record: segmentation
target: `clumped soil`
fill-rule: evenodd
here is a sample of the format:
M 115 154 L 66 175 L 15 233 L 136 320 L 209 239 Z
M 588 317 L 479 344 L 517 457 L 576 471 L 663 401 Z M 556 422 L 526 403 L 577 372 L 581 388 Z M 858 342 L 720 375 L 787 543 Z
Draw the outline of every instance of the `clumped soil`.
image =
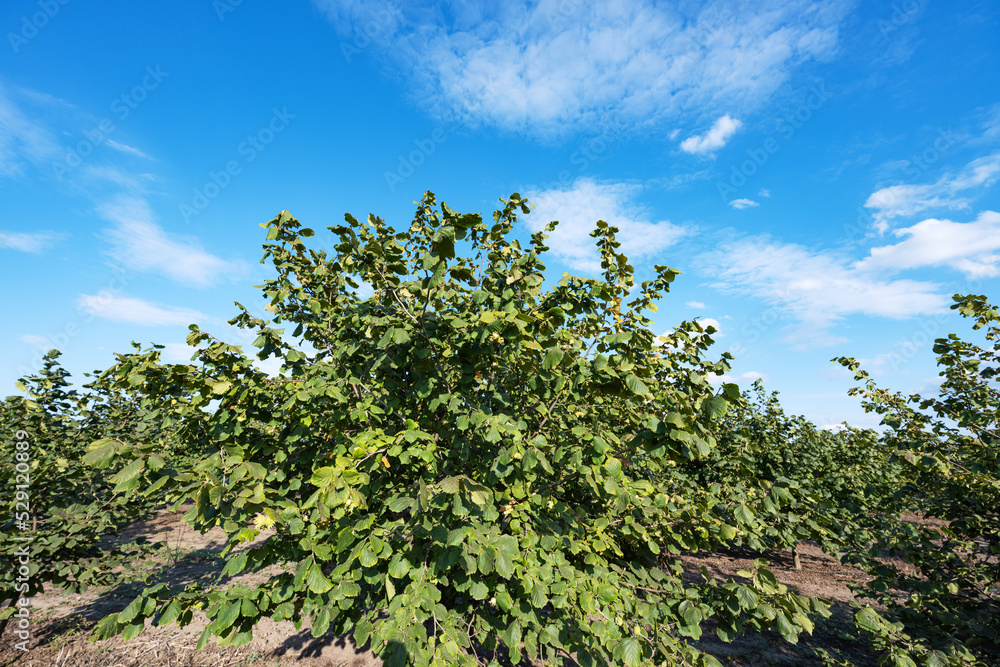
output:
M 150 627 L 127 643 L 118 638 L 92 643 L 86 639 L 101 617 L 121 611 L 143 587 L 142 577 L 176 586 L 195 582 L 210 583 L 216 579 L 223 563 L 220 554 L 225 544 L 225 536 L 218 528 L 201 535 L 179 520 L 182 514 L 164 510 L 148 521 L 133 524 L 118 537 L 127 541 L 143 536 L 165 544 L 154 559 L 139 566 L 134 574 L 140 581 L 74 595 L 50 592 L 34 598 L 29 652 L 19 651 L 14 645 L 17 640 L 10 625 L 0 642 L 0 666 L 20 665 L 36 667 L 225 667 L 251 665 L 258 667 L 374 667 L 383 663 L 366 648 L 357 649 L 350 639 L 329 635 L 313 639 L 307 626 L 297 631 L 292 623 L 265 619 L 255 628 L 253 640 L 245 646 L 218 648 L 211 643 L 202 651 L 193 650 L 207 622 L 198 616 L 189 626 Z M 801 571 L 793 568 L 791 551 L 756 553 L 746 550 L 683 556 L 686 575 L 692 581 L 701 580 L 703 569 L 722 582 L 760 557 L 768 559 L 778 580 L 802 594 L 831 600 L 833 615 L 828 619 L 818 619 L 814 635 L 802 635 L 797 645 L 787 644 L 781 637 L 767 633 L 749 633 L 726 645 L 714 636 L 710 622 L 705 624 L 705 635 L 695 644 L 730 666 L 821 665 L 813 649 L 820 647 L 832 656 L 860 666 L 877 664 L 853 628 L 851 603 L 855 599 L 848 585 L 864 583 L 865 574 L 842 564 L 812 544 L 800 544 Z M 230 580 L 247 586 L 268 579 L 276 570 L 241 575 Z

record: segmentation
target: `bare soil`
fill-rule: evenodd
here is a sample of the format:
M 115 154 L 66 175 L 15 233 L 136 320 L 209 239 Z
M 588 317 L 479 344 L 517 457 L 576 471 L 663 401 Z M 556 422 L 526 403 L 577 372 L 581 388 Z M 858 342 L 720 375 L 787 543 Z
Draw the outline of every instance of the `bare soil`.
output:
M 193 650 L 207 622 L 198 616 L 188 627 L 150 627 L 127 643 L 119 638 L 93 643 L 86 639 L 100 618 L 122 610 L 143 588 L 142 578 L 148 575 L 152 581 L 180 585 L 196 582 L 207 583 L 217 580 L 223 561 L 220 556 L 226 537 L 218 528 L 201 535 L 179 520 L 182 513 L 161 512 L 149 521 L 134 524 L 119 537 L 129 541 L 141 535 L 166 544 L 152 561 L 143 564 L 132 574 L 139 580 L 107 589 L 93 589 L 79 596 L 51 592 L 35 597 L 29 652 L 17 651 L 11 626 L 0 642 L 0 665 L 21 665 L 35 667 L 225 667 L 249 665 L 260 667 L 373 667 L 383 663 L 367 649 L 359 650 L 349 639 L 330 635 L 313 639 L 307 626 L 297 631 L 291 622 L 275 622 L 265 618 L 254 630 L 254 639 L 246 646 L 218 648 L 211 644 L 201 652 Z M 864 574 L 845 566 L 813 545 L 803 543 L 799 548 L 802 570 L 793 569 L 791 552 L 754 553 L 749 551 L 690 555 L 682 557 L 689 580 L 701 580 L 703 567 L 709 575 L 723 581 L 761 556 L 768 559 L 778 580 L 804 595 L 820 597 L 833 603 L 831 619 L 818 619 L 815 635 L 801 637 L 799 645 L 790 645 L 777 635 L 750 633 L 727 645 L 715 638 L 708 623 L 704 637 L 696 644 L 728 665 L 821 665 L 813 650 L 818 647 L 855 665 L 876 665 L 869 651 L 853 630 L 851 602 L 855 599 L 847 585 L 864 583 Z M 267 571 L 238 576 L 230 581 L 250 586 L 274 574 Z

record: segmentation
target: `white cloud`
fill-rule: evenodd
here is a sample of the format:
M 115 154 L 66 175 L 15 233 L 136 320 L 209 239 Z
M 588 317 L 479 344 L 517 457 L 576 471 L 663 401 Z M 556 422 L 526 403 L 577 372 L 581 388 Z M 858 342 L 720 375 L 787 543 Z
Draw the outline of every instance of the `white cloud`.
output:
M 739 385 L 750 385 L 758 379 L 766 383 L 771 379 L 769 375 L 753 371 L 749 371 L 733 376 L 726 374 L 720 375 L 711 375 L 707 377 L 709 383 L 715 385 L 720 385 L 724 383 L 735 383 Z
M 851 1 L 771 0 L 713 3 L 697 9 L 691 3 L 668 4 L 647 0 L 632 2 L 586 3 L 555 1 L 493 3 L 403 3 L 351 0 L 313 0 L 343 35 L 344 55 L 350 58 L 379 56 L 413 83 L 413 96 L 438 116 L 541 134 L 591 128 L 607 122 L 646 127 L 695 107 L 721 113 L 726 108 L 748 109 L 762 105 L 803 62 L 830 57 L 836 49 L 839 26 L 851 7 Z M 354 47 L 358 34 L 366 39 L 364 53 Z
M 64 235 L 56 233 L 50 232 L 24 233 L 26 232 L 8 232 L 0 231 L 0 249 L 7 248 L 30 253 L 40 253 L 64 237 Z
M 702 302 L 696 301 L 688 301 L 686 304 L 687 307 L 695 309 L 705 309 L 706 305 Z
M 51 340 L 46 337 L 29 334 L 24 335 L 20 336 L 20 340 L 34 347 L 40 351 L 46 352 L 57 347 Z
M 769 190 L 765 188 L 766 189 L 761 189 L 758 194 L 761 197 L 766 198 L 770 197 L 770 194 Z
M 99 214 L 116 225 L 106 232 L 112 241 L 111 256 L 128 268 L 138 271 L 157 273 L 180 283 L 200 287 L 206 287 L 241 270 L 241 266 L 236 262 L 227 261 L 207 252 L 193 239 L 182 239 L 168 234 L 155 223 L 155 219 L 149 204 L 141 197 L 122 194 L 98 208 Z
M 359 281 L 359 285 L 355 292 L 359 300 L 366 300 L 374 294 L 374 289 L 372 285 L 365 281 Z
M 751 207 L 755 207 L 759 205 L 758 202 L 749 199 L 743 198 L 729 201 L 729 205 L 738 210 L 742 210 Z
M 527 193 L 525 197 L 537 207 L 523 219 L 532 232 L 541 231 L 551 220 L 558 220 L 559 224 L 546 242 L 556 256 L 575 269 L 595 273 L 600 271 L 600 257 L 590 233 L 595 229 L 595 223 L 600 219 L 620 229 L 617 238 L 623 245 L 618 249 L 632 259 L 643 258 L 661 251 L 690 232 L 668 221 L 649 222 L 647 212 L 633 201 L 642 191 L 642 186 L 619 183 L 600 183 L 583 177 L 566 189 Z
M 715 328 L 715 332 L 711 334 L 712 338 L 717 339 L 723 337 L 721 324 L 716 318 L 701 317 L 697 320 L 705 330 L 710 327 Z
M 196 350 L 196 349 L 184 343 L 166 343 L 161 351 L 161 359 L 167 363 L 180 363 L 184 364 L 189 363 Z
M 266 374 L 270 377 L 276 377 L 280 375 L 281 368 L 284 362 L 283 357 L 274 356 L 262 361 L 258 359 L 256 359 L 252 362 L 255 367 Z
M 682 151 L 694 154 L 704 154 L 711 153 L 723 147 L 729 139 L 742 125 L 742 121 L 731 118 L 728 114 L 719 118 L 713 125 L 708 132 L 703 135 L 694 135 L 684 140 L 680 145 Z
M 127 172 L 115 167 L 103 165 L 97 166 L 86 164 L 78 168 L 77 172 L 84 187 L 114 185 L 139 197 L 144 190 L 145 182 L 155 179 L 151 174 L 143 174 L 139 175 Z
M 206 319 L 206 315 L 191 309 L 158 305 L 136 298 L 126 297 L 110 291 L 103 291 L 98 294 L 92 295 L 82 294 L 78 299 L 78 306 L 81 310 L 111 321 L 151 326 L 186 325 Z
M 985 143 L 991 143 L 1000 140 L 1000 103 L 997 103 L 987 110 L 985 118 L 981 125 L 982 129 L 982 133 L 979 140 Z
M 1000 176 L 1000 152 L 971 161 L 956 175 L 947 174 L 932 184 L 901 184 L 883 188 L 870 195 L 864 206 L 873 210 L 875 229 L 881 233 L 885 232 L 893 219 L 900 217 L 909 217 L 931 208 L 965 209 L 969 207 L 969 200 L 959 194 L 974 188 L 983 188 L 992 185 Z
M 654 177 L 646 180 L 645 183 L 650 188 L 659 188 L 665 190 L 675 190 L 684 188 L 692 183 L 703 180 L 707 180 L 713 177 L 713 171 L 708 168 L 692 172 L 679 173 L 672 176 Z
M 36 165 L 43 163 L 53 158 L 60 150 L 59 145 L 54 136 L 48 129 L 31 119 L 12 100 L 7 90 L 0 84 L 0 176 L 12 176 L 22 172 L 26 161 Z
M 712 286 L 727 292 L 748 295 L 761 299 L 798 320 L 787 340 L 802 345 L 826 345 L 843 341 L 828 334 L 828 328 L 848 315 L 863 315 L 902 319 L 918 315 L 946 312 L 951 301 L 940 293 L 935 283 L 913 280 L 880 278 L 831 253 L 811 250 L 798 245 L 775 242 L 763 236 L 723 244 L 721 249 L 701 255 L 700 262 L 706 272 L 712 272 L 716 279 Z
M 107 145 L 115 150 L 138 157 L 146 159 L 152 159 L 151 157 L 142 151 L 133 147 L 118 142 L 111 139 L 107 139 Z
M 863 270 L 903 270 L 921 267 L 946 266 L 964 272 L 969 278 L 992 277 L 1000 275 L 1000 257 L 996 254 L 1000 249 L 1000 213 L 985 210 L 974 222 L 963 223 L 931 218 L 909 227 L 895 230 L 893 234 L 906 239 L 893 245 L 872 248 L 869 256 L 856 265 Z

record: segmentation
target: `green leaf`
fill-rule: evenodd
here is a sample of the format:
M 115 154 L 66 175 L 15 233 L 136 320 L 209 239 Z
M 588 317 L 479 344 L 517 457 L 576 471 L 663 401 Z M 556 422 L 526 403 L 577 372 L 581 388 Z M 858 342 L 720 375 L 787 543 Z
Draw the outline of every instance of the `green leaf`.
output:
M 789 620 L 784 612 L 780 611 L 776 614 L 775 623 L 775 627 L 778 633 L 791 643 L 796 643 L 797 635 L 793 629 Z
M 399 497 L 392 500 L 387 504 L 391 512 L 401 512 L 412 507 L 414 504 L 414 499 L 407 497 Z
M 310 484 L 322 488 L 328 486 L 336 479 L 338 474 L 336 469 L 330 466 L 327 466 L 316 469 L 313 473 L 310 479 Z
M 332 584 L 323 573 L 319 565 L 314 561 L 307 571 L 306 582 L 310 590 L 316 594 L 321 594 L 327 592 L 332 588 Z
M 542 367 L 546 370 L 551 370 L 559 365 L 564 356 L 563 350 L 558 347 L 552 347 L 546 354 L 543 360 Z
M 88 464 L 100 469 L 106 468 L 114 460 L 117 450 L 117 441 L 110 438 L 107 438 L 95 441 L 90 444 L 88 453 L 84 457 L 84 463 Z
M 144 597 L 141 596 L 136 598 L 123 610 L 118 614 L 116 619 L 118 623 L 129 623 L 136 617 L 143 607 L 145 601 Z
M 390 561 L 388 567 L 388 573 L 393 577 L 398 579 L 402 578 L 408 574 L 410 570 L 410 565 L 406 559 L 400 554 L 396 554 Z
M 495 556 L 495 552 L 493 548 L 489 547 L 484 547 L 480 552 L 477 558 L 477 566 L 479 571 L 483 574 L 489 574 L 494 570 Z
M 604 466 L 607 473 L 612 477 L 617 478 L 621 475 L 622 469 L 621 461 L 612 457 L 607 460 Z
M 649 389 L 643 381 L 633 374 L 629 374 L 626 378 L 626 385 L 631 392 L 639 396 L 648 397 L 650 393 Z
M 639 667 L 642 657 L 642 653 L 638 638 L 634 637 L 630 637 L 622 641 L 619 647 L 622 662 L 628 667 Z
M 165 626 L 175 621 L 179 616 L 182 610 L 180 605 L 176 600 L 172 600 L 163 610 L 161 614 L 155 619 L 155 625 L 160 626 Z
M 754 521 L 754 513 L 747 507 L 745 503 L 739 503 L 734 510 L 734 516 L 741 524 L 752 524 Z
M 703 412 L 711 419 L 717 419 L 725 415 L 728 409 L 728 403 L 725 398 L 719 397 L 712 397 L 705 400 L 703 404 Z
M 214 623 L 217 632 L 221 632 L 232 626 L 240 614 L 240 601 L 225 603 L 217 615 Z
M 488 593 L 488 589 L 484 582 L 478 581 L 474 581 L 470 589 L 470 595 L 477 600 L 484 600 Z
M 126 626 L 122 634 L 122 639 L 126 642 L 138 635 L 145 627 L 143 622 L 136 622 Z
M 498 549 L 496 552 L 494 562 L 494 568 L 499 576 L 505 579 L 510 579 L 514 574 L 514 567 L 513 558 L 508 552 Z
M 737 401 L 740 399 L 740 390 L 737 384 L 733 383 L 724 383 L 722 386 L 725 395 L 732 400 Z
M 743 609 L 749 611 L 755 609 L 759 603 L 759 599 L 756 593 L 750 588 L 741 584 L 736 590 L 736 596 L 739 606 Z
M 884 622 L 878 614 L 868 606 L 855 613 L 855 623 L 864 631 L 875 634 L 882 634 L 884 631 Z
M 391 577 L 387 574 L 385 578 L 384 583 L 386 590 L 386 597 L 387 601 L 391 601 L 395 598 L 396 594 L 396 589 Z
M 359 560 L 363 567 L 373 567 L 378 561 L 377 557 L 367 545 L 361 551 L 359 554 Z
M 145 468 L 145 461 L 142 459 L 135 459 L 119 472 L 110 478 L 111 482 L 118 486 L 125 484 L 131 481 L 139 475 Z
M 459 493 L 460 487 L 460 478 L 455 476 L 450 476 L 440 481 L 441 489 L 444 493 L 451 494 L 455 494 Z

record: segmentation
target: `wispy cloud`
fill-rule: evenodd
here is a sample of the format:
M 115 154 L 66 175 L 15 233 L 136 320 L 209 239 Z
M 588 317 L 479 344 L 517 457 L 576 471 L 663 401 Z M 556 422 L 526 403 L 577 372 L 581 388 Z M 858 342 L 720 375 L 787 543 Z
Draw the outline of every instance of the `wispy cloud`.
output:
M 145 159 L 152 159 L 149 155 L 138 149 L 118 142 L 111 139 L 107 139 L 106 142 L 108 146 L 120 152 L 124 153 Z
M 1000 142 L 1000 103 L 996 103 L 989 108 L 985 113 L 981 125 L 982 132 L 979 141 L 986 143 Z
M 40 253 L 64 238 L 63 234 L 52 232 L 36 232 L 32 233 L 22 232 L 10 232 L 0 231 L 0 249 L 6 248 L 31 253 Z
M 901 217 L 910 217 L 930 209 L 965 209 L 969 207 L 969 199 L 961 194 L 974 188 L 984 188 L 994 184 L 1000 175 L 1000 152 L 971 161 L 957 174 L 948 174 L 931 184 L 903 184 L 886 187 L 871 194 L 865 203 L 865 207 L 873 210 L 875 227 L 881 233 L 887 231 L 892 220 Z
M 852 3 L 848 0 L 821 2 L 806 0 L 713 3 L 691 12 L 688 5 L 669 5 L 649 0 L 625 3 L 585 3 L 560 1 L 454 4 L 370 2 L 355 0 L 313 0 L 350 43 L 364 25 L 379 28 L 364 50 L 403 71 L 414 85 L 414 99 L 423 101 L 433 113 L 453 119 L 542 134 L 588 129 L 607 121 L 635 126 L 656 123 L 694 107 L 716 113 L 722 107 L 746 109 L 763 104 L 803 61 L 829 58 L 837 49 L 838 29 Z
M 196 350 L 196 349 L 184 343 L 166 343 L 161 353 L 161 358 L 164 362 L 171 363 L 186 363 L 190 361 Z
M 78 306 L 81 310 L 110 321 L 149 326 L 186 325 L 205 320 L 207 316 L 195 310 L 155 304 L 141 299 L 128 297 L 108 291 L 93 295 L 83 294 L 78 298 Z
M 14 102 L 9 90 L 0 85 L 0 177 L 21 174 L 26 164 L 39 165 L 53 158 L 61 150 L 58 143 L 51 131 L 25 114 L 20 105 Z
M 90 188 L 98 188 L 111 186 L 115 189 L 120 189 L 137 196 L 142 194 L 146 185 L 156 177 L 149 174 L 136 174 L 114 166 L 106 165 L 88 165 L 80 166 L 78 170 L 82 186 Z
M 893 234 L 906 239 L 898 243 L 871 249 L 869 256 L 856 265 L 863 270 L 901 270 L 925 267 L 947 266 L 963 272 L 970 278 L 993 277 L 1000 274 L 1000 213 L 985 210 L 976 220 L 966 223 L 931 218 L 909 227 L 895 230 Z
M 595 224 L 599 219 L 619 228 L 618 239 L 622 244 L 620 250 L 631 259 L 639 259 L 656 253 L 671 245 L 691 231 L 667 221 L 650 222 L 646 211 L 634 201 L 642 191 L 642 186 L 622 183 L 602 183 L 584 177 L 568 188 L 526 193 L 526 198 L 537 207 L 524 220 L 532 232 L 541 231 L 551 220 L 558 220 L 559 224 L 546 242 L 555 254 L 573 268 L 589 272 L 600 272 L 600 258 L 590 233 L 595 229 Z
M 725 374 L 720 376 L 714 375 L 707 376 L 707 381 L 714 385 L 719 385 L 725 383 L 734 383 L 744 386 L 751 385 L 757 380 L 768 382 L 770 378 L 768 374 L 752 371 L 749 371 L 733 376 Z
M 98 208 L 99 215 L 116 225 L 106 232 L 112 244 L 109 254 L 125 267 L 137 271 L 156 273 L 183 284 L 199 287 L 210 286 L 222 279 L 232 278 L 243 269 L 238 262 L 227 261 L 205 251 L 194 239 L 177 237 L 167 233 L 158 225 L 147 201 L 141 197 L 128 194 L 121 194 Z
M 758 298 L 779 309 L 798 321 L 790 330 L 787 340 L 800 345 L 825 345 L 842 341 L 828 332 L 832 325 L 850 315 L 864 315 L 900 319 L 946 311 L 951 301 L 940 293 L 939 286 L 933 282 L 886 278 L 861 269 L 834 253 L 811 250 L 800 245 L 778 242 L 765 237 L 753 237 L 722 244 L 721 249 L 701 255 L 699 264 L 716 277 L 711 286 L 724 291 Z
M 46 352 L 57 347 L 49 338 L 30 334 L 25 334 L 20 336 L 20 340 L 30 345 L 40 351 Z
M 731 118 L 728 114 L 719 118 L 705 134 L 692 136 L 684 140 L 680 145 L 682 151 L 694 154 L 710 154 L 723 147 L 731 137 L 743 124 L 740 120 Z
M 747 208 L 759 206 L 758 202 L 750 199 L 743 198 L 739 199 L 736 199 L 729 202 L 729 205 L 738 210 L 742 210 Z
M 698 301 L 689 301 L 685 303 L 687 307 L 695 309 L 705 309 L 706 305 L 702 302 Z

